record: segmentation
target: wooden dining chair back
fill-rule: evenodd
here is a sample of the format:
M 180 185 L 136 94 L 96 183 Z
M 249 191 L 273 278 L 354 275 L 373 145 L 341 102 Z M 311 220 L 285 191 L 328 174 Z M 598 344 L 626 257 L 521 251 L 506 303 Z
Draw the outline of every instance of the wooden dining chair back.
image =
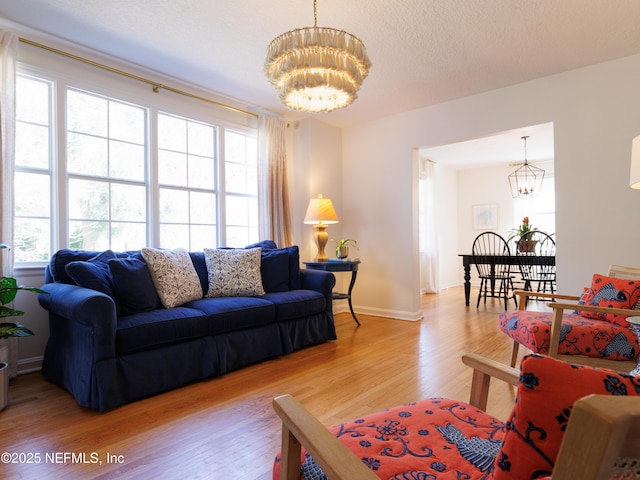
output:
M 480 280 L 480 288 L 477 303 L 478 308 L 483 297 L 485 305 L 487 297 L 500 298 L 504 300 L 504 308 L 507 309 L 509 297 L 513 299 L 517 308 L 517 302 L 514 294 L 513 277 L 510 264 L 506 262 L 499 264 L 484 261 L 483 257 L 499 255 L 504 256 L 512 255 L 507 242 L 502 236 L 493 232 L 483 232 L 476 237 L 473 243 L 472 250 L 473 262 L 476 266 L 478 276 Z
M 555 293 L 556 289 L 556 264 L 533 264 L 525 257 L 536 256 L 550 256 L 555 257 L 556 251 L 556 247 L 555 242 L 551 235 L 539 231 L 535 231 L 524 235 L 520 238 L 520 241 L 532 242 L 532 249 L 523 249 L 519 248 L 519 243 L 515 253 L 519 259 L 519 267 L 521 276 L 524 283 L 524 290 L 532 292 L 534 284 L 537 292 L 546 292 Z

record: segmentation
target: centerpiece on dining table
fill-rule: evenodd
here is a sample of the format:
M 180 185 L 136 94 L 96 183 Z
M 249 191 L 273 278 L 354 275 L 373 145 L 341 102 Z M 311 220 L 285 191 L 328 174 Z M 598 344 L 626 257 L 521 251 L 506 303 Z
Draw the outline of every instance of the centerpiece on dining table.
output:
M 522 222 L 518 227 L 511 230 L 511 234 L 506 241 L 510 241 L 517 238 L 516 243 L 519 252 L 524 253 L 528 253 L 535 252 L 536 245 L 538 241 L 535 237 L 538 229 L 532 226 L 532 225 L 529 221 L 529 216 L 524 216 Z

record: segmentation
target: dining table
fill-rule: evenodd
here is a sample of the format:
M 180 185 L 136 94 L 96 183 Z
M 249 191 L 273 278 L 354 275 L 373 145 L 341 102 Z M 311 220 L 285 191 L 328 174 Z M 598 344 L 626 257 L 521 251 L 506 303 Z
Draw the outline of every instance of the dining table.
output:
M 555 266 L 555 255 L 504 255 L 500 254 L 490 255 L 485 254 L 481 255 L 465 254 L 459 254 L 462 259 L 464 274 L 465 305 L 468 307 L 470 302 L 471 279 L 470 268 L 472 264 L 487 264 L 491 266 L 492 272 L 496 265 L 509 265 L 518 267 L 519 272 L 519 265 L 536 265 Z M 495 290 L 495 283 L 492 281 L 490 287 L 493 295 Z

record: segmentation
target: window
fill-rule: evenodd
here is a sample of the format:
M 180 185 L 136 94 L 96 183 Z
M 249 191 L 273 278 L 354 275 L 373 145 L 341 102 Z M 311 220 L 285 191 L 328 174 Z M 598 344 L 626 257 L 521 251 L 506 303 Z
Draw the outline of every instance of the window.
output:
M 183 247 L 193 251 L 220 245 L 241 246 L 258 241 L 257 146 L 255 129 L 231 127 L 222 122 L 196 120 L 148 105 L 131 103 L 113 96 L 66 85 L 60 87 L 55 81 L 21 73 L 17 80 L 17 106 L 15 232 L 14 250 L 16 262 L 46 262 L 55 250 L 65 247 L 77 249 L 127 251 L 150 245 L 166 248 Z M 56 110 L 65 114 L 56 117 Z
M 67 146 L 66 150 L 68 211 L 68 246 L 73 249 L 98 250 L 112 249 L 121 251 L 138 249 L 146 245 L 147 204 L 146 165 L 146 109 L 78 90 L 67 89 Z
M 225 134 L 225 164 L 226 210 L 227 239 L 230 245 L 246 245 L 256 241 L 258 237 L 258 205 L 257 148 L 256 139 L 241 133 L 227 130 Z
M 46 80 L 20 75 L 17 79 L 16 96 L 16 141 L 14 190 L 15 194 L 14 245 L 15 262 L 35 262 L 49 260 L 52 232 L 51 200 L 53 139 L 52 132 L 52 83 Z
M 158 114 L 158 173 L 160 188 L 159 196 L 160 212 L 160 245 L 167 247 L 176 247 L 183 246 L 192 249 L 201 249 L 205 246 L 216 245 L 217 233 L 217 204 L 216 173 L 217 129 L 213 126 L 195 122 L 166 114 Z

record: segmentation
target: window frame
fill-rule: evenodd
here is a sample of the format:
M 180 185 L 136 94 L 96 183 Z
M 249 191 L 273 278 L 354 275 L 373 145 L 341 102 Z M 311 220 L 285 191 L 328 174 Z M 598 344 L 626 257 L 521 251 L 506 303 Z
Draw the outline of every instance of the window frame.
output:
M 157 151 L 157 114 L 161 112 L 217 127 L 218 136 L 216 157 L 217 207 L 217 246 L 226 245 L 226 192 L 224 184 L 225 164 L 224 133 L 228 129 L 258 139 L 258 119 L 246 114 L 216 108 L 198 99 L 167 93 L 158 94 L 139 82 L 64 58 L 59 59 L 28 48 L 20 50 L 17 68 L 18 74 L 52 82 L 52 100 L 51 173 L 51 217 L 50 254 L 68 246 L 69 205 L 67 188 L 69 175 L 66 169 L 66 90 L 71 88 L 145 108 L 147 112 L 146 154 L 147 216 L 147 246 L 160 246 L 158 162 Z M 44 266 L 47 262 L 16 262 L 16 268 Z

